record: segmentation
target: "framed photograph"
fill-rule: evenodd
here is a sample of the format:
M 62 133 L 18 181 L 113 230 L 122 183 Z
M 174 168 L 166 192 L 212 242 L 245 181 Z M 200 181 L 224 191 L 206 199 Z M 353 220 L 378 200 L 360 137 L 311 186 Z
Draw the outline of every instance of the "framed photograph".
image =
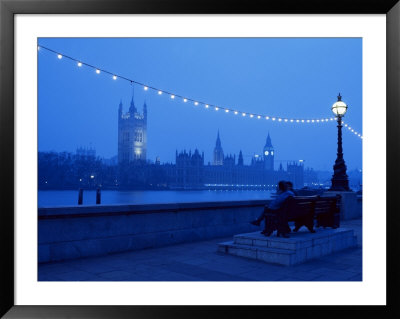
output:
M 76 1 L 28 2 L 1 0 L 1 94 L 0 121 L 2 196 L 1 314 L 7 318 L 66 317 L 127 318 L 228 316 L 241 312 L 243 316 L 259 314 L 308 316 L 328 312 L 345 317 L 374 312 L 385 319 L 399 315 L 396 288 L 398 281 L 396 250 L 397 205 L 393 194 L 399 156 L 397 152 L 399 88 L 399 3 L 395 1 L 361 3 L 357 1 L 315 3 L 311 1 L 269 1 L 263 4 L 186 3 L 179 1 Z

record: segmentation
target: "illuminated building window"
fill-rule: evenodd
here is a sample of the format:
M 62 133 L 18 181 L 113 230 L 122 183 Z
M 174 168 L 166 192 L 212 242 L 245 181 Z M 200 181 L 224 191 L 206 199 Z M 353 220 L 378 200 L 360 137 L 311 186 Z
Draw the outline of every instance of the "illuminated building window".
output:
M 143 134 L 142 130 L 136 130 L 135 133 L 135 142 L 143 142 Z

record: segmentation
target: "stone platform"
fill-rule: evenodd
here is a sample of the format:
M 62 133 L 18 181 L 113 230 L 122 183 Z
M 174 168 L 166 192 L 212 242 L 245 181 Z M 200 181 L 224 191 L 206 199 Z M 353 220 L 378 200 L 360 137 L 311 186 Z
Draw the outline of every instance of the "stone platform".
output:
M 269 238 L 258 232 L 247 233 L 235 235 L 232 241 L 220 243 L 218 246 L 218 252 L 249 258 L 260 260 L 270 263 L 280 264 L 289 266 L 305 262 L 306 261 L 317 258 L 348 248 L 357 246 L 357 238 L 354 234 L 353 229 L 340 228 L 334 229 L 316 229 L 316 233 L 311 233 L 303 227 L 298 233 L 290 233 L 290 238 L 277 237 L 275 232 Z

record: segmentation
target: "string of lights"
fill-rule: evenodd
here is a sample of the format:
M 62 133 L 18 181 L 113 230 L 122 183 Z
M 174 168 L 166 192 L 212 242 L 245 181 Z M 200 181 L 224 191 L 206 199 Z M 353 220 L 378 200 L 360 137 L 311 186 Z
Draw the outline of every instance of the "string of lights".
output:
M 312 124 L 332 122 L 338 119 L 336 117 L 314 118 L 292 118 L 253 113 L 241 111 L 237 109 L 221 106 L 197 100 L 154 87 L 103 69 L 69 56 L 63 54 L 52 49 L 42 46 L 38 46 L 38 51 L 43 49 L 55 54 L 59 60 L 65 58 L 75 62 L 78 68 L 83 66 L 91 68 L 98 74 L 104 73 L 111 76 L 114 81 L 119 79 L 130 82 L 133 85 L 137 85 L 142 87 L 144 91 L 152 91 L 159 95 L 167 95 L 173 100 L 180 100 L 184 103 L 189 103 L 196 107 L 202 106 L 206 109 L 209 109 L 239 116 L 257 119 L 262 119 L 274 122 L 287 123 L 307 123 Z M 349 125 L 347 123 L 343 126 L 349 129 L 347 130 L 362 139 L 362 135 Z

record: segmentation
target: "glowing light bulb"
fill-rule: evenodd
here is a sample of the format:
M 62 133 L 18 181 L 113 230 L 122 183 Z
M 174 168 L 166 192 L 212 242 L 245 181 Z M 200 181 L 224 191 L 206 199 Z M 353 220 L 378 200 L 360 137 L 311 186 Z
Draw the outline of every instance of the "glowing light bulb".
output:
M 267 121 L 269 118 L 268 116 L 265 117 Z
M 275 118 L 273 116 L 272 120 L 275 121 Z
M 113 75 L 113 80 L 116 80 L 117 78 L 117 76 L 115 75 Z
M 57 55 L 58 59 L 62 59 L 62 55 L 60 54 Z
M 195 104 L 197 107 L 198 103 L 199 102 L 194 102 L 194 106 Z
M 288 119 L 284 119 L 285 122 L 288 122 Z
M 290 122 L 294 122 L 294 120 L 292 119 L 290 119 Z
M 309 121 L 311 120 L 307 120 L 307 123 L 311 122 Z
M 227 113 L 230 111 L 227 109 L 224 111 Z
M 148 87 L 146 86 L 144 86 L 144 90 L 147 91 L 148 89 Z
M 186 104 L 187 100 L 185 97 L 183 100 Z
M 161 95 L 162 93 L 163 92 L 159 90 L 158 93 L 158 95 Z
M 256 117 L 259 119 L 262 117 L 259 115 Z
M 242 113 L 242 116 L 246 116 L 246 113 Z
M 81 61 L 80 63 L 79 61 L 77 64 L 78 67 L 81 67 L 82 65 Z
M 314 120 L 311 120 L 311 122 L 314 122 Z
M 319 119 L 315 121 L 317 122 L 321 121 L 319 120 Z
M 280 122 L 283 120 L 280 118 L 277 120 Z
M 250 116 L 252 119 L 254 115 L 252 114 Z
M 237 115 L 238 113 L 238 111 L 234 111 L 234 114 Z
M 37 46 L 38 52 L 40 50 L 40 46 Z
M 100 74 L 100 70 L 98 69 L 96 69 L 96 73 L 99 74 Z
M 218 111 L 220 109 L 217 107 L 215 107 L 215 110 Z
M 301 121 L 297 120 L 296 120 L 297 123 Z
M 209 108 L 209 105 L 207 104 L 204 106 L 207 108 Z

